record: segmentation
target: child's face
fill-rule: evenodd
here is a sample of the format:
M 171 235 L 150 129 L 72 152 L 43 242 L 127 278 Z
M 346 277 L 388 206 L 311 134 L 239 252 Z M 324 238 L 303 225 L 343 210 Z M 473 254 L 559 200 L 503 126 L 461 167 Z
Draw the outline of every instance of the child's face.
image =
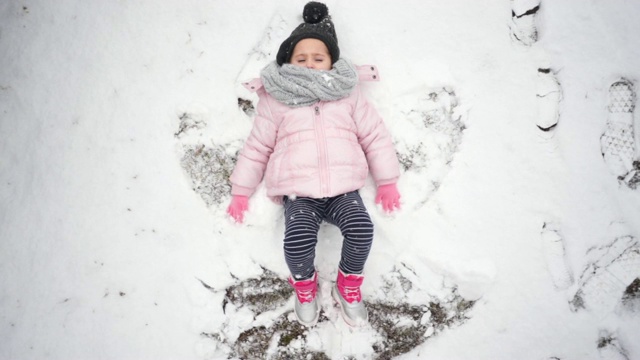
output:
M 290 63 L 293 65 L 305 67 L 317 70 L 331 70 L 332 66 L 331 56 L 325 44 L 320 40 L 311 38 L 307 38 L 298 42 L 294 48 Z

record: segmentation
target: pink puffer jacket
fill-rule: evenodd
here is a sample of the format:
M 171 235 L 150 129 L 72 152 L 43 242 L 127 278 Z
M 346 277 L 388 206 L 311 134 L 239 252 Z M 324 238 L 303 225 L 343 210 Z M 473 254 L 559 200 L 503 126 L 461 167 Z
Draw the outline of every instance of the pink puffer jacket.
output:
M 331 197 L 362 188 L 370 171 L 377 185 L 396 183 L 399 176 L 399 164 L 391 137 L 379 115 L 363 96 L 358 86 L 348 97 L 339 100 L 327 102 L 322 101 L 307 107 L 291 108 L 277 101 L 263 89 L 257 79 L 245 85 L 258 91 L 259 100 L 252 130 L 239 155 L 237 163 L 231 177 L 233 195 L 251 196 L 264 177 L 268 196 L 279 202 L 284 195 L 318 198 Z M 379 78 L 373 66 L 360 66 L 359 71 L 361 80 Z

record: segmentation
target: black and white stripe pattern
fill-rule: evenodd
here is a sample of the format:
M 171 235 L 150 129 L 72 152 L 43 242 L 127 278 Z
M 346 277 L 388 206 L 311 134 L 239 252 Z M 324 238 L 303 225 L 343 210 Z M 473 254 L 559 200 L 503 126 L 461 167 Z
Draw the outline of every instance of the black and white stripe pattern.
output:
M 285 223 L 284 254 L 287 264 L 294 279 L 299 280 L 309 279 L 313 276 L 315 269 L 314 265 L 315 251 L 320 224 L 324 221 L 338 226 L 344 238 L 341 259 L 339 267 L 345 274 L 361 274 L 370 251 L 373 238 L 373 224 L 358 192 L 354 191 L 334 197 L 317 199 L 309 198 L 284 199 Z

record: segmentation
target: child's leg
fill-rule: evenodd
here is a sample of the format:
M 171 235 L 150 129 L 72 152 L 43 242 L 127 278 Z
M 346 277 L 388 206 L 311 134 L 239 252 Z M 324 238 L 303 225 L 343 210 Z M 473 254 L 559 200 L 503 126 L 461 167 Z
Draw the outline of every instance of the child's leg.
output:
M 321 199 L 299 198 L 293 200 L 285 198 L 284 204 L 285 216 L 285 226 L 284 249 L 285 259 L 294 280 L 298 281 L 303 280 L 311 279 L 315 271 L 314 261 L 315 257 L 315 250 L 317 242 L 317 236 L 322 218 L 322 211 L 326 201 Z
M 327 221 L 339 227 L 344 238 L 340 263 L 338 268 L 345 274 L 362 274 L 364 266 L 370 251 L 373 239 L 373 224 L 360 196 L 357 190 L 331 199 L 326 211 L 326 217 Z

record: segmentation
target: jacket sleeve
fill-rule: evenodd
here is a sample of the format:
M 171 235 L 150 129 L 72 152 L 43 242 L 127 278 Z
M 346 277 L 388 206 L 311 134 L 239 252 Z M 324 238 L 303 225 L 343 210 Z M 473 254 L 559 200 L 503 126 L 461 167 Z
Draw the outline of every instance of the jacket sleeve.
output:
M 265 95 L 263 88 L 259 93 L 260 97 L 257 106 L 257 110 L 253 125 L 251 132 L 239 154 L 236 165 L 230 178 L 232 186 L 231 194 L 236 195 L 251 196 L 262 180 L 270 157 L 273 151 L 275 145 L 277 133 L 277 128 L 272 115 L 268 100 Z
M 377 186 L 396 183 L 400 175 L 399 164 L 396 152 L 392 140 L 391 135 L 387 129 L 382 119 L 376 110 L 367 100 L 362 94 L 360 88 L 356 87 L 355 91 L 356 103 L 353 115 L 357 128 L 357 132 L 358 140 L 366 156 L 370 172 Z

